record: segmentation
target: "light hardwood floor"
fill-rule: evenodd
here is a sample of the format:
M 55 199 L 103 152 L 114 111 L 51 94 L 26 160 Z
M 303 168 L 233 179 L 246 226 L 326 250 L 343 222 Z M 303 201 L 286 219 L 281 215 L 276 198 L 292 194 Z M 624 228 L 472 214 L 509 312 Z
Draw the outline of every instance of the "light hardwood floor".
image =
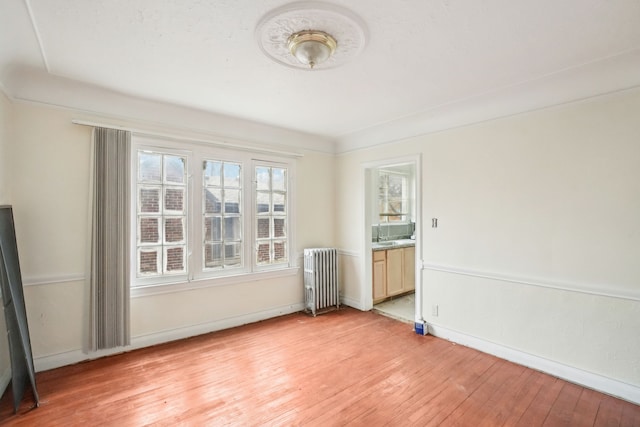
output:
M 10 390 L 0 399 L 0 424 L 10 426 L 91 426 L 102 425 L 125 426 L 161 425 L 212 426 L 346 426 L 424 426 L 431 425 L 496 426 L 503 425 L 640 426 L 640 407 L 435 337 L 415 335 L 410 325 L 370 312 L 361 312 L 348 308 L 313 318 L 302 314 L 294 314 L 242 327 L 187 339 L 36 374 L 41 406 L 30 410 L 31 396 L 27 395 L 17 414 L 12 415 Z

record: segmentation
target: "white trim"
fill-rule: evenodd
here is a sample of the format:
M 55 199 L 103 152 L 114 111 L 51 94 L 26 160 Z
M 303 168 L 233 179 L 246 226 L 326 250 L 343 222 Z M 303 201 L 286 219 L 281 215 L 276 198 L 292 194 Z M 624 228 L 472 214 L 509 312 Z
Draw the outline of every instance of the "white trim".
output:
M 414 317 L 416 322 L 424 322 L 422 315 L 422 265 L 420 261 L 422 257 L 422 241 L 420 237 L 422 232 L 422 177 L 422 153 L 416 153 L 394 158 L 369 161 L 361 163 L 361 173 L 363 177 L 364 191 L 364 199 L 362 205 L 365 231 L 363 244 L 364 252 L 360 266 L 361 276 L 363 280 L 360 284 L 360 291 L 363 299 L 364 309 L 369 310 L 373 308 L 373 298 L 370 290 L 372 285 L 372 234 L 371 230 L 373 224 L 371 216 L 375 197 L 371 180 L 371 174 L 374 169 L 406 164 L 411 164 L 414 169 L 414 209 L 415 215 L 413 219 L 415 223 L 415 287 L 416 301 Z
M 267 280 L 276 278 L 293 276 L 297 275 L 299 271 L 299 267 L 289 267 L 287 268 L 269 270 L 251 273 L 246 273 L 235 275 L 196 279 L 187 282 L 173 283 L 157 283 L 152 285 L 131 287 L 131 298 L 171 293 L 210 287 L 226 286 L 256 281 Z
M 566 380 L 571 382 L 618 397 L 636 404 L 640 404 L 640 387 L 573 367 L 498 344 L 433 324 L 428 324 L 429 333 L 439 338 L 445 339 L 498 357 Z
M 357 309 L 361 311 L 367 311 L 361 301 L 356 300 L 348 297 L 342 296 L 341 299 L 341 304 L 344 305 Z
M 43 356 L 35 357 L 34 361 L 35 371 L 40 372 L 85 361 L 156 345 L 195 336 L 257 322 L 272 318 L 302 311 L 304 307 L 304 303 L 296 303 L 266 310 L 223 319 L 182 328 L 178 328 L 140 336 L 132 338 L 130 346 L 92 352 L 88 354 L 79 349 L 66 352 Z
M 346 250 L 342 249 L 338 249 L 338 254 L 344 256 L 356 257 L 360 257 L 360 253 L 358 251 Z
M 77 119 L 74 119 L 70 122 L 77 125 L 93 127 L 98 127 L 128 131 L 139 136 L 150 137 L 155 137 L 174 140 L 174 141 L 194 143 L 200 145 L 213 146 L 256 153 L 284 156 L 294 158 L 300 158 L 305 156 L 303 154 L 239 144 L 225 141 L 209 139 L 194 138 L 170 133 L 160 132 L 144 129 L 133 128 L 121 125 L 108 124 Z
M 23 286 L 33 286 L 54 284 L 75 282 L 87 280 L 84 273 L 75 273 L 73 274 L 62 275 L 54 276 L 47 276 L 25 277 L 23 280 Z
M 0 377 L 0 396 L 2 396 L 6 390 L 12 378 L 11 373 L 11 369 L 9 365 L 5 370 Z
M 602 285 L 582 284 L 568 282 L 552 281 L 547 281 L 543 279 L 511 276 L 504 275 L 497 273 L 433 264 L 423 262 L 422 269 L 427 270 L 436 271 L 468 276 L 499 281 L 562 290 L 593 295 L 640 301 L 640 290 L 634 290 Z
M 343 134 L 335 137 L 336 155 L 343 155 L 359 150 L 386 145 L 430 134 L 507 118 L 538 111 L 561 108 L 640 89 L 636 64 L 640 61 L 640 49 L 633 48 L 626 51 L 529 80 L 493 89 L 439 105 Z M 605 80 L 600 77 L 609 76 Z

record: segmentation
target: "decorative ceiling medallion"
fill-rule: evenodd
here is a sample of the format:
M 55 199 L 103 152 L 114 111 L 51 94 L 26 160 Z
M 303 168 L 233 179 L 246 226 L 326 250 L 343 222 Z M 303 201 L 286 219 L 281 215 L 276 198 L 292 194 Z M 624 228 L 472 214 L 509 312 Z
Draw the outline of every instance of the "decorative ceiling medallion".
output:
M 266 55 L 275 61 L 286 66 L 307 70 L 317 70 L 333 68 L 342 64 L 356 56 L 363 50 L 366 40 L 366 27 L 361 19 L 347 9 L 331 4 L 316 2 L 295 2 L 276 9 L 265 15 L 259 22 L 256 28 L 256 38 L 261 49 Z M 328 34 L 334 39 L 336 44 L 335 50 L 324 62 L 317 64 L 312 68 L 301 62 L 291 53 L 289 43 L 293 34 L 314 31 Z

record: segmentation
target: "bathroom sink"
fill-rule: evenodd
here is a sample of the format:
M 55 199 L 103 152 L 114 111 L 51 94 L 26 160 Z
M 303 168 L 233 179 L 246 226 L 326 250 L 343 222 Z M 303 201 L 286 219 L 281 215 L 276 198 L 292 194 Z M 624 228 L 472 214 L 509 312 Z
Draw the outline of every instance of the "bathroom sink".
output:
M 380 246 L 393 246 L 395 243 L 395 241 L 388 241 L 384 242 L 379 242 L 375 243 L 375 245 Z

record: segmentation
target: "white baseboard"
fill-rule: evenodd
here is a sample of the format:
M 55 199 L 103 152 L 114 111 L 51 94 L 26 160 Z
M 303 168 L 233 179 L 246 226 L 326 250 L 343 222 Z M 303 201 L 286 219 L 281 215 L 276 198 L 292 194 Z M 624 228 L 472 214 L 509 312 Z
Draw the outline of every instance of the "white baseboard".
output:
M 355 308 L 361 311 L 366 311 L 361 301 L 346 297 L 342 296 L 344 297 L 341 297 L 341 305 L 345 305 L 350 307 Z
M 199 335 L 252 323 L 304 310 L 303 302 L 267 310 L 205 323 L 131 338 L 131 346 L 86 353 L 79 349 L 51 355 L 34 358 L 34 367 L 37 372 L 44 371 L 84 361 L 130 351 L 137 349 Z
M 494 343 L 469 335 L 435 325 L 429 324 L 428 329 L 430 334 L 501 358 L 563 379 L 576 384 L 608 394 L 631 402 L 635 404 L 640 404 L 640 387 L 629 384 L 540 357 Z
M 10 367 L 7 367 L 0 377 L 0 396 L 4 395 L 4 393 L 6 390 L 11 380 L 11 371 Z

